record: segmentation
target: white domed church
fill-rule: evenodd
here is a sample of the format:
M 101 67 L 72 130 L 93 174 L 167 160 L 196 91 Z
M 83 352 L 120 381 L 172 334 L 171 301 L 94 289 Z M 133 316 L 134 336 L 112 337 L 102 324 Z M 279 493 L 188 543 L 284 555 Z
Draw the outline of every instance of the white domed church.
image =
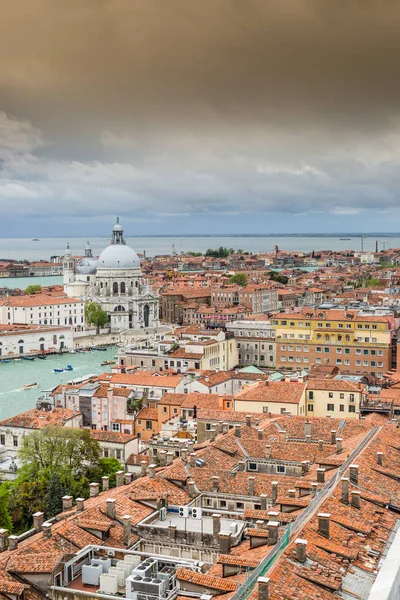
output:
M 75 266 L 68 246 L 63 264 L 64 290 L 69 297 L 77 297 L 99 303 L 104 311 L 108 313 L 112 332 L 119 332 L 129 329 L 147 328 L 159 326 L 159 302 L 157 296 L 143 277 L 139 258 L 133 248 L 126 244 L 123 229 L 118 220 L 113 229 L 110 244 L 102 251 L 97 260 L 93 255 L 88 241 L 84 258 Z

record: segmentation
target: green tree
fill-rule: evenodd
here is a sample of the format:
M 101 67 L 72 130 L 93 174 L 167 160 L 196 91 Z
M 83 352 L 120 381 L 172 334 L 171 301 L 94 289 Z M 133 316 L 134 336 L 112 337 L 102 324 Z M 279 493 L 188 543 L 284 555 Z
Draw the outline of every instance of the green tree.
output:
M 233 275 L 229 278 L 228 283 L 232 284 L 236 284 L 244 287 L 247 285 L 248 281 L 247 275 L 244 273 L 236 273 L 238 274 Z
M 47 519 L 50 519 L 54 517 L 62 511 L 62 497 L 65 495 L 66 491 L 60 477 L 58 473 L 53 473 L 49 481 L 47 491 L 45 498 L 45 508 L 44 512 Z
M 33 294 L 39 293 L 42 289 L 42 286 L 39 284 L 34 284 L 27 286 L 27 288 L 25 289 L 25 293 L 30 295 Z
M 4 482 L 0 484 L 0 527 L 6 529 L 11 533 L 13 526 L 11 516 L 9 510 L 10 489 L 10 485 Z
M 194 257 L 198 257 L 202 256 L 202 253 L 201 252 L 189 251 L 185 253 L 187 254 L 186 255 Z
M 95 302 L 90 302 L 85 304 L 85 320 L 87 324 L 91 324 L 96 326 L 97 333 L 99 333 L 100 328 L 104 327 L 104 326 L 108 321 L 108 314 L 102 310 L 100 305 Z
M 85 476 L 92 466 L 98 463 L 100 456 L 100 448 L 98 442 L 92 439 L 88 430 L 81 430 L 54 426 L 32 432 L 30 435 L 24 437 L 23 444 L 20 450 L 19 455 L 22 462 L 22 475 L 26 480 L 30 478 L 35 481 L 40 475 L 48 480 L 56 471 L 65 482 L 69 478 Z
M 99 461 L 99 466 L 101 474 L 100 473 L 100 478 L 103 476 L 109 476 L 109 483 L 111 487 L 115 487 L 116 483 L 116 476 L 115 474 L 119 471 L 123 470 L 123 468 L 119 461 L 115 458 L 104 458 Z
M 289 279 L 288 278 L 287 276 L 281 275 L 276 271 L 270 271 L 268 275 L 270 280 L 275 281 L 281 283 L 285 285 L 287 284 Z
M 205 255 L 207 256 L 211 256 L 215 258 L 225 258 L 234 253 L 234 252 L 233 248 L 229 248 L 223 247 L 221 246 L 220 248 L 216 249 L 209 249 L 207 250 Z

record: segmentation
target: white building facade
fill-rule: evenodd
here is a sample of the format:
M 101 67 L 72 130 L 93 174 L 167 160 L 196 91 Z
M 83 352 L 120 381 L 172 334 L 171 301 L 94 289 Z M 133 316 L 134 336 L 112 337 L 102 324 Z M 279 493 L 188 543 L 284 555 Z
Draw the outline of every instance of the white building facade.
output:
M 159 323 L 159 303 L 158 298 L 144 278 L 140 266 L 140 260 L 136 253 L 125 241 L 123 230 L 117 218 L 117 222 L 113 229 L 111 243 L 102 252 L 98 259 L 93 258 L 89 245 L 85 251 L 85 257 L 75 266 L 68 247 L 63 263 L 64 287 L 66 293 L 69 297 L 80 298 L 99 303 L 104 311 L 108 313 L 112 332 L 120 332 L 124 330 L 157 327 Z

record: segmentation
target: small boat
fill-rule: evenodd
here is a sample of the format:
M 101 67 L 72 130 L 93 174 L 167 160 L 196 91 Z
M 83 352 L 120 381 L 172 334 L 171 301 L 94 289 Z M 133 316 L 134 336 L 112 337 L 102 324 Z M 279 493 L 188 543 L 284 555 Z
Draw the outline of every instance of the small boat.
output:
M 101 361 L 101 366 L 114 365 L 116 364 L 116 362 L 112 360 L 107 360 L 102 362 Z
M 76 350 L 70 350 L 69 353 L 75 354 L 76 352 Z
M 42 359 L 42 360 L 47 358 L 46 355 L 38 355 L 37 358 Z
M 34 383 L 32 383 L 24 385 L 22 389 L 24 390 L 32 388 L 37 386 L 38 385 L 35 381 Z
M 22 362 L 22 359 L 21 358 L 18 358 L 14 359 L 14 362 Z M 5 361 L 8 362 L 10 361 Z
M 93 350 L 102 351 L 107 351 L 107 348 L 105 347 L 92 347 Z
M 7 359 L 4 359 L 0 362 L 5 363 L 11 362 Z
M 351 238 L 339 238 L 340 241 L 347 241 L 351 240 Z
M 74 368 L 70 365 L 67 365 L 64 370 L 67 371 L 72 371 L 73 369 Z
M 31 361 L 35 360 L 35 357 L 33 357 L 23 356 L 22 359 L 25 360 Z
M 60 373 L 64 371 L 64 369 L 62 368 L 54 368 L 53 371 L 55 373 Z
M 33 238 L 32 241 L 36 242 L 41 241 L 37 238 Z

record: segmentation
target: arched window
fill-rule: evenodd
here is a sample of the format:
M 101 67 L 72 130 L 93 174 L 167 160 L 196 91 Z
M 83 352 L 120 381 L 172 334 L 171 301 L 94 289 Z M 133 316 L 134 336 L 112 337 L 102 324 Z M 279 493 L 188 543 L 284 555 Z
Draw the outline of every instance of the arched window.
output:
M 136 280 L 135 285 L 135 287 L 138 288 L 138 283 Z
M 45 340 L 43 337 L 39 339 L 39 342 L 44 342 Z
M 20 339 L 18 342 L 18 344 L 23 344 L 24 342 L 24 340 Z
M 103 282 L 100 282 L 100 287 L 102 290 L 103 286 Z
M 63 339 L 66 337 L 64 335 L 60 335 L 59 338 L 59 339 Z
M 125 282 L 121 282 L 120 287 L 120 292 L 121 294 L 125 294 L 126 290 L 126 287 Z
M 146 304 L 144 307 L 144 326 L 147 327 L 149 326 L 149 316 L 150 310 L 149 305 Z
M 125 308 L 123 306 L 119 305 L 114 308 L 114 312 L 124 312 L 125 310 Z
M 118 284 L 119 283 L 115 282 L 113 284 L 113 294 L 118 294 Z

